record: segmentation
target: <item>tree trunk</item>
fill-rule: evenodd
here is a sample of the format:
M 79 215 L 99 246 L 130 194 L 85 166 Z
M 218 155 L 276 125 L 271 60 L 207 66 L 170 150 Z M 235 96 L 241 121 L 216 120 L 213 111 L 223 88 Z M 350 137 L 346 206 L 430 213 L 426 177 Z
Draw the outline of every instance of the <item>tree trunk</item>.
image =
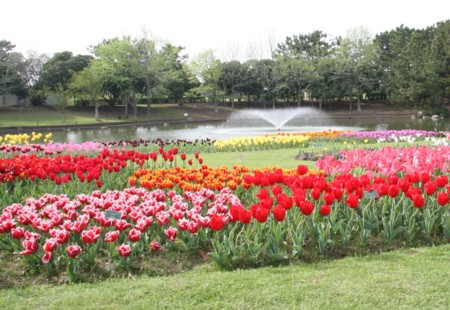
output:
M 133 110 L 133 117 L 136 118 L 137 118 L 137 104 L 133 95 L 131 95 L 130 98 L 130 104 Z
M 358 89 L 357 102 L 357 111 L 359 112 L 363 111 L 361 109 L 361 103 L 360 101 L 362 93 L 361 95 L 361 89 Z
M 298 99 L 297 101 L 298 107 L 301 107 L 303 99 L 303 94 L 304 93 L 300 92 L 297 99 Z
M 230 98 L 231 102 L 232 111 L 234 111 L 235 106 L 234 105 L 234 94 L 232 91 L 231 96 Z
M 217 97 L 216 90 L 214 90 L 213 93 L 213 102 L 215 109 L 215 110 L 213 111 L 218 112 L 218 106 Z
M 100 121 L 99 116 L 99 104 L 96 102 L 94 102 L 95 110 L 95 121 L 98 122 Z
M 147 96 L 147 116 L 149 120 L 151 116 L 151 97 L 149 93 Z

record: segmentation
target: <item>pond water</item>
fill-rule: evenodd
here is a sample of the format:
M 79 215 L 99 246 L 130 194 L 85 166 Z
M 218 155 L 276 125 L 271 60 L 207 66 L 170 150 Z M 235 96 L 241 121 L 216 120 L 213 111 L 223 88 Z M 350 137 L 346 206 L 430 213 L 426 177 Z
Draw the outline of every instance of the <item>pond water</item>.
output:
M 204 123 L 194 123 L 170 124 L 155 126 L 147 126 L 143 125 L 120 127 L 104 127 L 97 129 L 70 129 L 58 131 L 53 131 L 53 141 L 58 142 L 68 142 L 81 143 L 87 141 L 137 140 L 141 139 L 146 140 L 158 139 L 171 140 L 181 139 L 193 141 L 197 139 L 210 139 L 214 140 L 240 136 L 255 136 L 263 134 L 274 133 L 278 131 L 289 132 L 321 131 L 330 129 L 339 130 L 389 130 L 414 129 L 438 131 L 450 131 L 450 125 L 447 119 L 436 120 L 387 117 L 382 119 L 376 117 L 372 118 L 347 117 L 333 118 L 325 114 L 307 113 L 292 111 L 291 115 L 277 123 L 273 120 L 264 116 L 257 116 L 253 113 L 239 113 L 230 117 L 226 122 Z M 278 123 L 283 123 L 278 129 Z

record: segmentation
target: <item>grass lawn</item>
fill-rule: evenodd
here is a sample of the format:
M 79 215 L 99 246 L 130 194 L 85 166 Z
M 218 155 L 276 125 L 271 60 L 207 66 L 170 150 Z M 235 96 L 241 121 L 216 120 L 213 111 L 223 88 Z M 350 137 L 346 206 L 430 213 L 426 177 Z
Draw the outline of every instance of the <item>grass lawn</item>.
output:
M 89 107 L 71 108 L 66 111 L 65 116 L 65 122 L 62 121 L 62 114 L 55 109 L 48 107 L 18 107 L 17 106 L 0 109 L 0 127 L 44 126 L 59 125 L 72 125 L 91 124 L 95 123 L 94 112 L 94 107 Z M 154 121 L 172 119 L 182 119 L 186 118 L 185 113 L 196 119 L 202 119 L 206 113 L 213 108 L 209 105 L 205 104 L 187 105 L 180 106 L 176 104 L 155 104 L 151 106 L 151 113 L 150 118 L 147 114 L 147 107 L 143 105 L 138 106 L 138 114 L 136 118 L 130 115 L 128 119 L 119 119 L 119 116 L 125 115 L 125 108 L 120 106 L 116 107 L 101 106 L 99 110 L 100 120 L 103 123 L 107 123 L 125 121 Z M 132 110 L 129 108 L 128 114 L 132 115 Z
M 298 153 L 298 149 L 276 149 L 272 150 L 257 151 L 245 152 L 232 152 L 204 153 L 200 155 L 210 167 L 217 167 L 226 166 L 231 167 L 234 165 L 246 166 L 251 168 L 274 167 L 289 169 L 296 168 L 299 164 L 306 165 L 311 169 L 317 169 L 314 161 L 301 161 L 295 158 Z
M 404 249 L 388 253 L 376 254 L 363 257 L 352 257 L 339 260 L 304 263 L 292 266 L 274 267 L 228 272 L 218 270 L 210 264 L 204 264 L 191 271 L 167 277 L 140 277 L 133 279 L 113 279 L 92 284 L 58 285 L 42 285 L 0 290 L 0 309 L 174 309 L 334 309 L 353 308 L 376 309 L 380 308 L 411 309 L 447 309 L 450 302 L 450 244 L 442 246 Z

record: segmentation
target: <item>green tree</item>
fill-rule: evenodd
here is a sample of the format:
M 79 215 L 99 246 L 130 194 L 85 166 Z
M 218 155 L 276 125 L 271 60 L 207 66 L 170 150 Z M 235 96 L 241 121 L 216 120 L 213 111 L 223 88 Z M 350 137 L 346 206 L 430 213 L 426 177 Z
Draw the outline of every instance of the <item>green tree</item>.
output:
M 357 111 L 361 111 L 361 101 L 363 94 L 377 88 L 379 74 L 376 51 L 376 46 L 368 30 L 360 27 L 349 30 L 346 37 L 342 40 L 336 56 L 336 74 L 340 80 L 341 89 L 345 95 L 352 96 L 352 90 L 354 89 L 356 93 L 357 103 Z M 351 102 L 350 107 L 351 110 Z
M 53 91 L 55 91 L 60 88 L 67 89 L 70 82 L 74 74 L 81 71 L 88 66 L 93 56 L 85 55 L 79 55 L 73 56 L 72 52 L 64 51 L 56 54 L 46 62 L 44 63 L 38 79 L 35 86 L 39 89 L 47 88 Z
M 93 105 L 95 109 L 94 115 L 96 123 L 100 121 L 99 113 L 100 99 L 103 92 L 103 85 L 101 80 L 96 71 L 92 69 L 92 66 L 89 66 L 74 75 L 71 82 L 69 86 L 73 93 L 89 101 Z
M 5 96 L 8 94 L 13 94 L 19 97 L 24 98 L 26 97 L 26 87 L 25 82 L 22 78 L 21 73 L 23 70 L 24 65 L 24 61 L 23 56 L 19 53 L 13 51 L 15 47 L 11 42 L 4 40 L 0 40 L 0 87 L 2 98 L 2 104 L 4 105 L 6 102 Z
M 54 90 L 46 89 L 45 92 L 47 100 L 47 104 L 51 105 L 61 113 L 61 120 L 64 124 L 65 123 L 66 119 L 66 112 L 69 105 L 69 100 L 72 95 L 72 92 L 64 87 L 62 84 L 58 84 L 60 85 L 56 85 Z
M 105 40 L 100 44 L 94 47 L 93 50 L 97 60 L 93 65 L 93 69 L 99 77 L 104 87 L 105 94 L 109 100 L 110 104 L 115 105 L 120 99 L 125 105 L 125 114 L 128 114 L 128 106 L 131 106 L 133 110 L 133 116 L 137 118 L 137 112 L 136 93 L 141 90 L 138 89 L 142 82 L 142 74 L 143 70 L 138 51 L 135 44 L 137 42 L 128 36 L 120 38 L 116 38 Z
M 222 72 L 222 63 L 216 57 L 213 50 L 205 50 L 196 56 L 190 63 L 190 69 L 200 82 L 200 84 L 198 88 L 198 92 L 204 96 L 211 99 L 215 106 L 217 106 L 217 99 L 219 94 L 221 90 L 220 83 L 220 79 Z

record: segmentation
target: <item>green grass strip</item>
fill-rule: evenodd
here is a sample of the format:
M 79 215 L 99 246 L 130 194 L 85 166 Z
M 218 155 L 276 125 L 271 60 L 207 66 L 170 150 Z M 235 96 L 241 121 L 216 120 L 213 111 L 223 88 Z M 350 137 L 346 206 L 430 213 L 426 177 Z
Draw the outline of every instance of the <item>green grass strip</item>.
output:
M 220 271 L 207 264 L 185 273 L 166 277 L 139 277 L 135 279 L 117 279 L 91 284 L 61 285 L 41 285 L 0 291 L 0 309 L 7 309 L 157 309 L 344 309 L 348 308 L 369 309 L 447 309 L 450 302 L 450 254 L 450 244 L 442 246 L 406 249 L 393 252 L 314 263 L 307 263 L 284 267 L 272 267 L 228 272 Z

